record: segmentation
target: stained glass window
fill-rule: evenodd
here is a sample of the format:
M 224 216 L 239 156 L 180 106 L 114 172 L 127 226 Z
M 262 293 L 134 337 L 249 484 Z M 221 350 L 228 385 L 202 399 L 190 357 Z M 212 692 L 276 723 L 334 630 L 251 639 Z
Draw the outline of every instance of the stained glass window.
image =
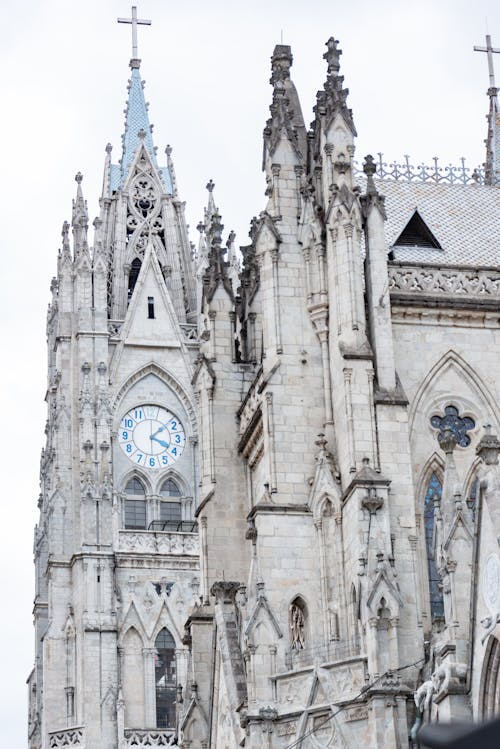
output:
M 156 693 L 156 724 L 158 728 L 175 727 L 176 674 L 175 642 L 171 634 L 167 629 L 163 628 L 158 635 L 155 642 L 154 658 Z
M 433 543 L 434 531 L 434 500 L 437 499 L 441 500 L 442 490 L 442 484 L 434 472 L 430 479 L 425 496 L 424 505 L 424 519 L 426 546 L 428 565 L 430 600 L 431 613 L 432 617 L 444 617 L 444 605 L 443 598 L 440 586 L 441 580 L 434 555 Z
M 457 445 L 464 447 L 469 446 L 471 440 L 467 432 L 475 428 L 475 423 L 473 419 L 469 417 L 460 417 L 457 408 L 451 404 L 445 407 L 443 416 L 434 415 L 431 419 L 431 426 L 439 430 L 438 437 L 438 441 L 441 442 L 445 435 L 445 430 L 450 430 L 455 438 Z

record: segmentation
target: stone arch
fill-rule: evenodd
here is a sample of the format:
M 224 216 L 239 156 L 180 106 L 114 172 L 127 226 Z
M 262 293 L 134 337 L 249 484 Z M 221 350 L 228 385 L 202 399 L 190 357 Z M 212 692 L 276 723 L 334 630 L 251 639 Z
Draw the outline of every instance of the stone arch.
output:
M 121 642 L 122 654 L 122 684 L 125 707 L 125 725 L 129 727 L 144 726 L 144 689 L 145 685 L 144 674 L 144 657 L 143 653 L 144 641 L 135 626 L 131 625 L 125 633 Z
M 144 485 L 145 490 L 145 494 L 151 494 L 153 489 L 150 478 L 140 467 L 131 467 L 123 476 L 120 481 L 119 493 L 124 494 L 126 486 L 131 479 L 136 478 Z
M 178 485 L 182 496 L 188 496 L 191 487 L 189 487 L 185 477 L 174 468 L 176 467 L 170 467 L 163 473 L 159 473 L 159 474 L 155 481 L 155 493 L 159 494 L 161 487 L 166 480 L 171 479 Z
M 115 414 L 115 429 L 117 428 L 118 412 L 118 407 L 134 384 L 150 374 L 154 375 L 176 394 L 183 406 L 189 419 L 192 435 L 196 437 L 197 431 L 197 426 L 195 406 L 190 396 L 177 380 L 172 373 L 161 367 L 156 362 L 152 361 L 150 363 L 140 368 L 130 375 L 120 386 L 114 398 L 113 407 Z
M 500 642 L 496 636 L 490 635 L 486 648 L 483 663 L 481 678 L 481 684 L 479 694 L 479 710 L 483 720 L 487 720 L 500 713 Z
M 486 415 L 496 423 L 499 423 L 500 412 L 498 404 L 479 374 L 469 363 L 454 350 L 449 350 L 433 366 L 422 381 L 410 406 L 409 413 L 409 427 L 410 437 L 413 433 L 415 418 L 426 398 L 435 390 L 436 384 L 449 369 L 454 369 L 459 376 L 467 385 L 470 392 L 474 394 L 477 401 L 476 405 L 482 405 Z M 460 405 L 468 406 L 468 399 L 460 396 L 456 398 Z M 430 407 L 437 407 L 438 404 L 431 401 Z

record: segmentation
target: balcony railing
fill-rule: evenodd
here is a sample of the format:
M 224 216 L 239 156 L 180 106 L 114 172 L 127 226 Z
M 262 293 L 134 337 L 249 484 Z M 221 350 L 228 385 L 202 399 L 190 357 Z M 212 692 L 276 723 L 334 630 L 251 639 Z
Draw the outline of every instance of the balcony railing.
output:
M 176 529 L 179 525 L 184 526 L 181 531 L 161 530 L 119 530 L 119 552 L 130 552 L 178 555 L 199 555 L 199 539 L 196 524 L 183 522 L 187 524 L 175 523 Z M 167 522 L 160 524 L 167 526 Z
M 160 746 L 167 747 L 174 749 L 178 748 L 177 740 L 174 732 L 170 729 L 126 729 L 124 733 L 124 746 L 133 749 L 139 749 L 143 747 L 156 747 Z
M 57 749 L 62 748 L 66 749 L 69 747 L 78 747 L 78 749 L 84 749 L 85 745 L 84 738 L 84 727 L 73 727 L 57 731 L 51 732 L 49 734 L 49 749 Z

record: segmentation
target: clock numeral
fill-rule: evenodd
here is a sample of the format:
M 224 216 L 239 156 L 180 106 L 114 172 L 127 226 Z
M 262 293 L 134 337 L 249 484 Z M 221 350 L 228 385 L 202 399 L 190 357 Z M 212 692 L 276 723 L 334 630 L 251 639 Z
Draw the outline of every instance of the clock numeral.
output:
M 133 426 L 133 420 L 128 418 L 124 419 L 124 425 L 127 429 L 131 429 Z
M 143 414 L 142 409 L 135 409 L 134 412 L 134 418 L 137 419 L 142 420 L 143 418 Z
M 182 443 L 181 442 L 181 436 L 182 435 L 179 434 L 175 435 L 175 442 L 178 444 Z
M 132 453 L 132 447 L 131 443 L 128 443 L 126 446 L 126 451 L 128 454 Z
M 166 455 L 163 455 L 162 458 L 162 464 L 165 465 L 163 466 L 168 465 L 168 459 Z
M 177 422 L 175 420 L 171 420 L 170 424 L 172 425 L 170 427 L 172 431 L 176 431 L 177 429 Z
M 143 454 L 139 453 L 136 456 L 136 461 L 139 465 L 143 458 Z
M 157 411 L 158 409 L 155 407 L 147 407 L 146 409 L 145 407 L 146 418 L 152 419 L 156 419 Z
M 122 433 L 122 437 L 124 441 L 128 440 L 128 433 L 127 431 L 123 431 Z
M 156 463 L 156 461 L 154 457 L 150 457 L 149 460 L 149 466 L 151 467 L 155 467 Z
M 171 451 L 171 454 L 175 456 L 177 456 L 177 448 L 175 447 L 173 447 Z

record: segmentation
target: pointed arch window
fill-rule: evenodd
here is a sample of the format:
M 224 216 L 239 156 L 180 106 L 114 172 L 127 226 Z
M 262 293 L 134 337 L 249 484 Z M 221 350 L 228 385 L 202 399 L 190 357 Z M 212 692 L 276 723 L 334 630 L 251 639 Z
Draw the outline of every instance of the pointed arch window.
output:
M 158 635 L 155 641 L 154 661 L 155 671 L 156 706 L 156 724 L 158 728 L 164 728 L 175 727 L 176 671 L 175 642 L 171 634 L 167 629 L 163 628 Z
M 428 483 L 424 501 L 424 518 L 425 536 L 427 557 L 431 614 L 432 618 L 440 618 L 444 616 L 444 604 L 441 586 L 441 578 L 439 574 L 435 557 L 434 552 L 435 514 L 435 503 L 440 503 L 442 494 L 442 485 L 437 475 L 433 473 Z
M 146 529 L 146 504 L 145 487 L 137 477 L 133 477 L 127 483 L 124 490 L 126 497 L 124 501 L 124 525 L 125 529 Z
M 130 301 L 139 275 L 142 263 L 140 259 L 136 257 L 132 262 L 129 273 L 128 286 L 128 300 Z

